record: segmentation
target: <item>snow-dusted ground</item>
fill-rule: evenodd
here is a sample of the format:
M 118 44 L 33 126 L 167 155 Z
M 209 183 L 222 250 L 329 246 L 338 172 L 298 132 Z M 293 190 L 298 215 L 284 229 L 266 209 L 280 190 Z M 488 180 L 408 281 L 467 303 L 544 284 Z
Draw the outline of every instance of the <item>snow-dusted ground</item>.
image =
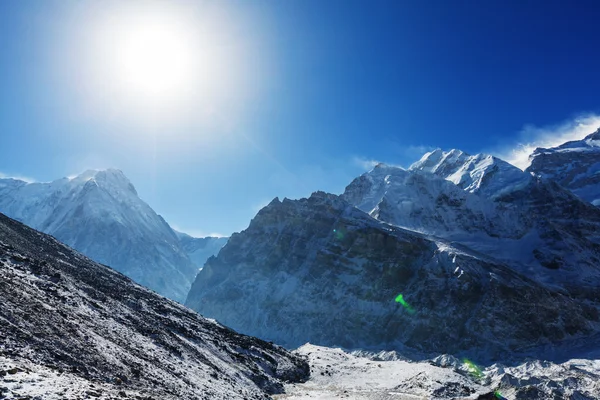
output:
M 297 353 L 307 356 L 311 367 L 311 378 L 306 383 L 285 385 L 286 394 L 275 396 L 275 399 L 338 399 L 342 398 L 355 399 L 383 400 L 416 399 L 430 398 L 431 392 L 441 389 L 448 382 L 457 382 L 459 390 L 463 386 L 465 391 L 473 390 L 477 393 L 483 393 L 487 390 L 470 379 L 449 368 L 443 368 L 424 362 L 417 363 L 399 360 L 387 361 L 380 361 L 350 354 L 340 349 L 323 347 L 310 344 L 306 344 L 298 349 Z M 403 383 L 409 383 L 411 387 L 404 387 Z M 417 382 L 422 382 L 422 389 Z
M 147 393 L 115 385 L 89 381 L 68 371 L 35 364 L 26 360 L 15 360 L 0 356 L 0 398 L 5 399 L 60 400 L 90 398 L 104 399 L 127 398 L 154 398 Z
M 311 368 L 311 377 L 306 383 L 285 385 L 286 393 L 273 397 L 280 400 L 320 399 L 324 400 L 337 399 L 397 400 L 406 399 L 482 399 L 493 398 L 520 399 L 600 399 L 600 360 L 571 360 L 561 364 L 539 361 L 530 361 L 514 367 L 507 367 L 497 364 L 479 370 L 477 366 L 450 356 L 441 356 L 433 360 L 422 362 L 412 362 L 401 360 L 380 361 L 375 357 L 360 356 L 348 353 L 340 349 L 323 347 L 307 344 L 299 348 L 296 352 L 307 357 Z

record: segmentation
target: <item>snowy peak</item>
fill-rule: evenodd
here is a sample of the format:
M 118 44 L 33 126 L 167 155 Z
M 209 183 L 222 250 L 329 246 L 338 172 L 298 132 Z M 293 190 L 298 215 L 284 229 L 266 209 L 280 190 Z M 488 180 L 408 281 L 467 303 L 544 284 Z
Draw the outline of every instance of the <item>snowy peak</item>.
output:
M 414 170 L 420 170 L 424 172 L 439 174 L 451 167 L 464 163 L 466 159 L 469 155 L 459 150 L 455 149 L 445 152 L 438 148 L 431 152 L 427 153 L 418 161 L 412 165 L 409 169 Z
M 375 168 L 371 171 L 360 176 L 347 186 L 342 198 L 373 217 L 400 227 L 424 233 L 446 237 L 464 236 L 489 237 L 509 237 L 522 235 L 525 228 L 516 221 L 520 220 L 512 210 L 499 210 L 500 206 L 489 200 L 464 190 L 455 184 L 436 175 L 416 170 L 405 170 L 393 167 Z M 461 156 L 457 152 L 454 156 Z
M 549 148 L 536 148 L 529 158 L 532 163 L 539 155 L 543 154 L 564 153 L 590 152 L 596 152 L 600 151 L 600 130 L 599 130 L 591 134 L 580 140 L 570 141 L 564 143 L 558 146 Z
M 110 190 L 126 190 L 136 196 L 138 195 L 133 185 L 121 170 L 111 168 L 104 170 L 88 170 L 68 180 L 79 183 L 82 182 L 94 182 L 100 186 Z
M 494 198 L 526 186 L 530 180 L 530 176 L 514 166 L 494 156 L 485 154 L 470 155 L 460 150 L 454 149 L 446 152 L 438 149 L 426 154 L 408 169 L 412 171 L 420 171 L 435 174 L 453 183 L 466 191 L 479 194 L 486 197 Z
M 144 285 L 172 299 L 183 301 L 198 269 L 190 260 L 172 229 L 151 207 L 138 197 L 136 190 L 122 171 L 115 169 L 89 170 L 74 177 L 61 179 L 47 183 L 20 183 L 13 180 L 0 180 L 0 211 L 34 228 L 50 234 L 96 261 L 111 266 Z
M 537 148 L 530 156 L 530 165 L 526 171 L 545 178 L 553 180 L 571 191 L 584 200 L 600 206 L 600 129 L 580 140 L 570 141 L 553 148 Z

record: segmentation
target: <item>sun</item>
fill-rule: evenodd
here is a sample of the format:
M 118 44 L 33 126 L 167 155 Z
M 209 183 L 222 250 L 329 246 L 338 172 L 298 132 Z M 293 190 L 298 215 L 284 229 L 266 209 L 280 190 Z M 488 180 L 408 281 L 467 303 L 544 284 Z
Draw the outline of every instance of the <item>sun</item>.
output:
M 82 2 L 71 18 L 73 24 L 64 28 L 64 40 L 61 44 L 61 52 L 68 55 L 56 62 L 65 83 L 77 93 L 77 105 L 84 115 L 121 121 L 141 130 L 150 127 L 230 126 L 230 121 L 242 113 L 249 102 L 262 88 L 267 76 L 260 24 L 240 10 L 223 2 L 160 1 L 156 0 L 132 1 L 107 0 L 98 2 Z
M 108 3 L 113 7 L 106 7 L 95 19 L 95 25 L 83 30 L 91 32 L 91 39 L 88 43 L 88 63 L 91 77 L 96 85 L 91 92 L 117 103 L 130 111 L 134 109 L 147 113 L 170 106 L 177 107 L 189 100 L 191 96 L 200 91 L 205 82 L 216 79 L 214 65 L 221 62 L 215 55 L 215 46 L 210 43 L 210 32 L 201 32 L 202 22 L 173 2 L 136 2 Z
M 115 46 L 112 66 L 114 75 L 119 82 L 130 90 L 141 96 L 164 96 L 171 97 L 184 92 L 192 85 L 196 66 L 194 42 L 191 32 L 164 17 L 150 16 L 136 21 L 121 28 L 120 39 Z

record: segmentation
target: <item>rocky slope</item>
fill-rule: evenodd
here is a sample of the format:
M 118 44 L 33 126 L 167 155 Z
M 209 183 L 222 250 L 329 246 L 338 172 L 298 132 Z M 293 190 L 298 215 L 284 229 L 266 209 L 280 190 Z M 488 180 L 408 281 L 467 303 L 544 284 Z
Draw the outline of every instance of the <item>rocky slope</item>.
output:
M 139 283 L 182 303 L 199 268 L 190 259 L 181 245 L 177 236 L 167 223 L 139 198 L 134 187 L 121 171 L 110 169 L 103 171 L 88 171 L 72 179 L 66 178 L 48 183 L 29 183 L 12 179 L 0 179 L 0 211 L 34 228 L 52 235 L 96 261 L 110 266 L 127 275 Z
M 75 399 L 79 398 L 196 399 L 266 399 L 270 393 L 280 392 L 284 381 L 302 381 L 308 377 L 308 367 L 305 361 L 275 345 L 234 332 L 138 285 L 116 271 L 94 262 L 48 236 L 25 226 L 0 214 L 0 374 L 4 376 L 0 396 L 7 398 L 26 398 L 42 391 L 43 398 Z
M 209 259 L 192 287 L 186 305 L 235 329 L 292 347 L 308 342 L 332 346 L 390 349 L 415 348 L 422 351 L 477 354 L 479 359 L 499 358 L 509 353 L 514 354 L 532 344 L 557 343 L 592 334 L 598 329 L 598 305 L 590 300 L 575 300 L 562 289 L 539 283 L 511 267 L 467 248 L 463 245 L 429 237 L 375 220 L 340 197 L 316 192 L 309 199 L 274 201 L 259 212 L 245 231 L 233 235 L 217 257 Z
M 530 157 L 530 165 L 526 171 L 555 181 L 581 198 L 595 205 L 600 207 L 600 129 L 581 140 L 567 142 L 554 148 L 537 148 Z

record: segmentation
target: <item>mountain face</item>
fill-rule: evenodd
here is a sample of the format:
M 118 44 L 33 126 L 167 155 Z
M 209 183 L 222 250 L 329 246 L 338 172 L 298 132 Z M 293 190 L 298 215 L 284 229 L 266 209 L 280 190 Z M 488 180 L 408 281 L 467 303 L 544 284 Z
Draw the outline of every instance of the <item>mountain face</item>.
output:
M 537 148 L 530 157 L 531 164 L 526 171 L 555 181 L 581 198 L 595 205 L 600 207 L 600 129 L 581 140 L 567 142 L 554 148 Z
M 192 262 L 171 227 L 144 202 L 139 198 L 134 187 L 121 171 L 110 169 L 103 171 L 88 171 L 72 179 L 65 178 L 48 183 L 29 183 L 12 179 L 0 179 L 0 211 L 36 229 L 52 235 L 61 241 L 100 263 L 108 265 L 127 275 L 139 283 L 177 301 L 183 302 L 199 267 Z
M 459 244 L 421 234 L 378 221 L 338 196 L 317 192 L 308 199 L 274 201 L 260 211 L 245 231 L 233 235 L 217 257 L 210 258 L 192 286 L 186 305 L 235 329 L 292 347 L 308 342 L 349 348 L 400 349 L 406 346 L 428 352 L 455 353 L 478 350 L 480 357 L 498 358 L 536 343 L 557 343 L 583 337 L 598 330 L 598 303 L 574 299 L 562 289 L 541 283 L 489 256 L 484 256 Z
M 19 395 L 25 391 L 36 392 L 35 377 L 44 382 L 50 382 L 41 393 L 43 398 L 77 399 L 94 397 L 104 399 L 126 398 L 149 399 L 268 399 L 268 394 L 281 392 L 283 382 L 296 382 L 306 380 L 309 370 L 305 361 L 277 346 L 252 337 L 244 336 L 203 317 L 134 283 L 116 271 L 94 262 L 50 237 L 0 214 L 0 366 L 10 366 L 1 373 L 7 376 L 0 391 L 0 398 L 31 398 Z M 13 377 L 24 378 L 19 385 L 12 385 Z

